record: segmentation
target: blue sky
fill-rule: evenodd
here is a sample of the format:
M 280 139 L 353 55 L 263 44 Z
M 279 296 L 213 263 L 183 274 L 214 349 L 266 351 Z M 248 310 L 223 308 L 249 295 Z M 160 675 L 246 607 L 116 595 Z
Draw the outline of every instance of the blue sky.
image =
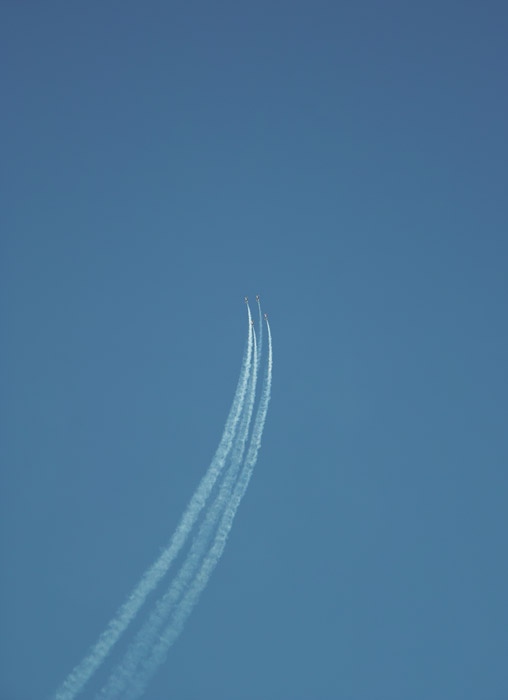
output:
M 274 382 L 270 409 L 257 469 L 237 518 L 224 556 L 183 634 L 146 694 L 146 698 L 297 699 L 496 699 L 508 696 L 507 516 L 507 187 L 508 181 L 507 10 L 503 2 L 367 2 L 295 2 L 255 3 L 201 2 L 5 4 L 1 12 L 2 128 L 0 291 L 2 344 L 0 419 L 2 575 L 1 580 L 0 695 L 9 700 L 50 697 L 166 543 L 217 446 L 235 388 L 247 332 L 243 295 L 260 295 L 274 335 Z

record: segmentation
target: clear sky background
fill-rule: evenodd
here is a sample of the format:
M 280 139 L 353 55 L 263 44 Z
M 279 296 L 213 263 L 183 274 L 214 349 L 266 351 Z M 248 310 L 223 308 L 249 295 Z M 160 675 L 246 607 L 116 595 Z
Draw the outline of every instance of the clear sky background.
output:
M 150 700 L 207 698 L 225 700 L 427 700 L 498 700 L 508 698 L 508 562 L 507 306 L 508 302 L 508 10 L 505 2 L 225 2 L 3 2 L 0 25 L 2 124 L 0 236 L 1 345 L 0 442 L 1 579 L 0 698 L 28 700 L 49 697 L 88 648 L 168 539 L 215 451 L 234 392 L 247 333 L 243 296 L 260 294 L 274 337 L 274 385 L 259 462 L 223 557 L 198 607 L 146 695 Z

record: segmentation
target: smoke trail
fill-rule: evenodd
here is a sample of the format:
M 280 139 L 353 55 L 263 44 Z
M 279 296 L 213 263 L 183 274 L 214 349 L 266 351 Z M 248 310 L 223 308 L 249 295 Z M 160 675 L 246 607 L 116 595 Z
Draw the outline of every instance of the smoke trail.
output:
M 236 512 L 248 486 L 256 462 L 270 400 L 273 362 L 272 351 L 272 341 L 270 327 L 266 319 L 268 335 L 268 365 L 248 452 L 242 469 L 230 500 L 222 517 L 212 546 L 202 563 L 201 567 L 189 589 L 178 605 L 172 619 L 154 646 L 150 655 L 143 663 L 126 695 L 124 700 L 136 700 L 142 695 L 155 671 L 164 660 L 169 649 L 179 636 L 187 619 L 197 602 L 223 552 Z
M 263 321 L 260 301 L 259 294 L 256 298 L 258 307 L 259 327 L 259 331 L 258 354 L 258 361 L 260 360 L 262 352 L 263 340 Z
M 254 333 L 253 369 L 246 401 L 237 434 L 232 448 L 230 465 L 226 472 L 216 498 L 207 511 L 198 533 L 194 540 L 187 557 L 166 593 L 157 603 L 153 611 L 130 645 L 122 660 L 112 672 L 107 682 L 96 698 L 110 700 L 122 696 L 127 685 L 130 689 L 137 684 L 136 673 L 138 666 L 149 653 L 162 627 L 176 604 L 190 584 L 198 569 L 218 520 L 229 501 L 242 463 L 254 407 L 259 362 L 256 344 L 256 338 Z
M 143 575 L 140 581 L 109 623 L 87 656 L 72 670 L 54 696 L 54 700 L 73 700 L 100 666 L 139 610 L 149 594 L 164 576 L 185 542 L 207 500 L 231 450 L 235 433 L 244 403 L 250 374 L 254 338 L 250 308 L 247 303 L 248 325 L 248 340 L 242 363 L 239 379 L 232 404 L 219 445 L 208 469 L 191 499 L 168 545 L 156 561 Z

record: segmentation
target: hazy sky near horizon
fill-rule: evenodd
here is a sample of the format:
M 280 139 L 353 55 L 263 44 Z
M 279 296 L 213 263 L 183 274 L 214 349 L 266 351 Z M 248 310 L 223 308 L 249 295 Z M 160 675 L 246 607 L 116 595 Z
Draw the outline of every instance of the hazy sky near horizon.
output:
M 222 560 L 182 636 L 148 690 L 146 699 L 343 700 L 497 700 L 508 696 L 507 431 L 508 174 L 507 9 L 505 3 L 429 2 L 153 2 L 145 4 L 125 3 L 5 3 L 0 13 L 0 61 L 2 77 L 2 167 L 0 173 L 1 459 L 0 698 L 15 700 L 49 697 L 93 642 L 168 539 L 215 451 L 235 388 L 247 333 L 243 296 L 260 294 L 275 337 L 272 399 L 258 464 Z M 88 700 L 111 666 L 109 661 L 82 698 Z

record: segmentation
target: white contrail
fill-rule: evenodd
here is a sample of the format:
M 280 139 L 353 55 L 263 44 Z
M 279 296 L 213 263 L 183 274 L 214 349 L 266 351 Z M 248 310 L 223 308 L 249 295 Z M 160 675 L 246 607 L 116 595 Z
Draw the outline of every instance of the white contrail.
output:
M 257 355 L 256 338 L 254 333 L 253 369 L 246 401 L 231 453 L 230 464 L 225 474 L 217 496 L 209 508 L 185 560 L 166 593 L 160 599 L 146 622 L 138 632 L 126 652 L 123 659 L 112 672 L 107 682 L 96 698 L 110 700 L 124 696 L 124 689 L 136 687 L 137 683 L 136 674 L 139 664 L 147 657 L 170 613 L 192 581 L 200 565 L 218 521 L 229 501 L 242 463 L 254 407 L 258 368 L 259 364 Z
M 168 651 L 181 632 L 187 619 L 197 602 L 223 552 L 236 512 L 248 486 L 257 458 L 270 399 L 273 361 L 272 354 L 272 341 L 270 327 L 266 319 L 268 335 L 268 365 L 248 452 L 241 472 L 234 488 L 233 493 L 221 519 L 213 544 L 203 561 L 199 571 L 187 592 L 178 605 L 171 621 L 161 635 L 158 642 L 154 646 L 149 656 L 143 663 L 126 694 L 122 696 L 122 700 L 139 700 L 155 671 L 165 659 Z
M 239 379 L 232 404 L 219 445 L 208 469 L 191 499 L 168 545 L 156 561 L 143 575 L 140 581 L 102 633 L 90 652 L 69 674 L 54 696 L 54 700 L 73 700 L 100 666 L 139 610 L 149 594 L 157 585 L 164 576 L 185 542 L 207 500 L 231 450 L 235 433 L 245 400 L 251 369 L 254 336 L 250 309 L 247 303 L 248 323 L 248 340 L 242 363 Z

